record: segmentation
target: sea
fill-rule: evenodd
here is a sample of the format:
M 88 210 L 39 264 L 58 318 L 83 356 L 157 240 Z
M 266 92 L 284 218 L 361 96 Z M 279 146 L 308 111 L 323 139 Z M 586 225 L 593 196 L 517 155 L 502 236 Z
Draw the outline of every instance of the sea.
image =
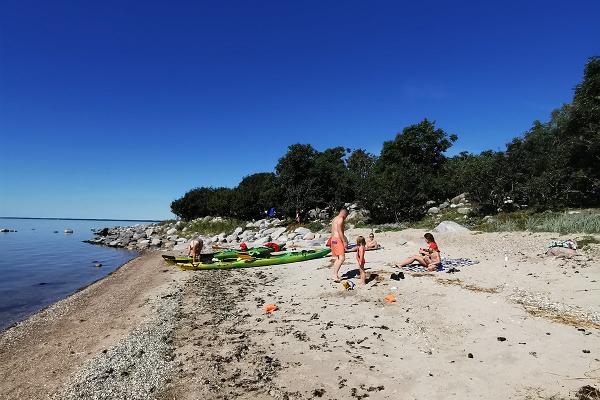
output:
M 93 237 L 92 229 L 119 226 L 129 226 L 154 221 L 94 220 L 64 219 L 40 219 L 0 218 L 0 229 L 14 230 L 15 232 L 0 233 L 0 332 L 17 322 L 111 273 L 123 264 L 137 256 L 137 252 L 94 245 L 82 242 Z M 74 233 L 64 233 L 71 229 Z

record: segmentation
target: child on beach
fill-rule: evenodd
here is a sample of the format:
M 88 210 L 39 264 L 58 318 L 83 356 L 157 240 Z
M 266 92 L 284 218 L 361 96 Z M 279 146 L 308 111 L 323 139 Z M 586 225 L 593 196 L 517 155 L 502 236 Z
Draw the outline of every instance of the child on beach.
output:
M 358 236 L 356 246 L 356 257 L 359 269 L 360 277 L 360 285 L 362 286 L 366 285 L 366 273 L 364 267 L 365 263 L 365 259 L 366 243 L 364 236 Z
M 440 251 L 438 246 L 432 234 L 427 232 L 424 237 L 428 245 L 428 248 L 420 248 L 419 250 L 420 256 L 411 256 L 395 266 L 400 268 L 407 265 L 411 264 L 415 261 L 427 268 L 428 271 L 436 271 L 442 267 Z

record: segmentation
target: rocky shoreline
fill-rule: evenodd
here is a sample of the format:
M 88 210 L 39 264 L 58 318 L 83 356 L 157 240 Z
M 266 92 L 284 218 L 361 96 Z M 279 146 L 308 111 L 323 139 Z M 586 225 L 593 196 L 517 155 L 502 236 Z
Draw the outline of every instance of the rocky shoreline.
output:
M 92 244 L 134 250 L 170 250 L 181 251 L 186 249 L 192 238 L 201 237 L 207 249 L 210 245 L 218 245 L 226 247 L 239 247 L 240 243 L 245 243 L 250 247 L 259 246 L 269 242 L 285 243 L 287 248 L 306 248 L 323 246 L 328 237 L 325 231 L 313 232 L 309 229 L 304 227 L 288 228 L 280 219 L 264 219 L 254 222 L 249 222 L 243 227 L 239 226 L 230 232 L 224 232 L 211 236 L 193 233 L 186 229 L 181 222 L 161 223 L 109 228 L 94 231 L 95 237 L 84 242 Z M 204 217 L 190 222 L 218 223 L 223 220 L 219 217 Z

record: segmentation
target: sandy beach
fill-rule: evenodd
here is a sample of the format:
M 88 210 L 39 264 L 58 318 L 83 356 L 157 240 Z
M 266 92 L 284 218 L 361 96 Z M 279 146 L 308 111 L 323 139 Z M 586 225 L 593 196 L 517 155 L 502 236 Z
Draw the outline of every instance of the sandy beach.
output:
M 59 302 L 0 334 L 0 395 L 7 399 L 147 399 L 313 399 L 424 399 L 574 399 L 582 386 L 600 387 L 600 250 L 597 244 L 571 260 L 543 256 L 547 243 L 560 235 L 548 233 L 452 233 L 435 235 L 445 257 L 478 260 L 478 264 L 462 267 L 458 273 L 405 273 L 405 280 L 391 280 L 394 262 L 414 253 L 422 245 L 422 229 L 377 234 L 384 249 L 366 253 L 366 267 L 372 278 L 366 287 L 348 291 L 329 281 L 329 258 L 293 264 L 233 271 L 181 271 L 164 263 L 159 252 L 146 253 L 100 281 Z M 341 271 L 355 282 L 356 262 L 351 252 Z M 275 303 L 280 310 L 267 315 L 263 308 L 266 303 Z M 348 232 L 349 239 L 368 232 L 357 228 Z M 382 300 L 388 293 L 396 296 L 394 304 Z

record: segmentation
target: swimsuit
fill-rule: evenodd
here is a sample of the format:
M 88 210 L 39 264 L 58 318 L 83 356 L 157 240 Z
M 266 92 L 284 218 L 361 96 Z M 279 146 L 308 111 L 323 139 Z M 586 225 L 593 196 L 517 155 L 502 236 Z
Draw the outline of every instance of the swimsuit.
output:
M 331 240 L 331 252 L 333 256 L 337 256 L 344 255 L 345 253 L 345 249 L 343 243 L 343 241 L 336 237 L 331 237 L 330 242 Z

